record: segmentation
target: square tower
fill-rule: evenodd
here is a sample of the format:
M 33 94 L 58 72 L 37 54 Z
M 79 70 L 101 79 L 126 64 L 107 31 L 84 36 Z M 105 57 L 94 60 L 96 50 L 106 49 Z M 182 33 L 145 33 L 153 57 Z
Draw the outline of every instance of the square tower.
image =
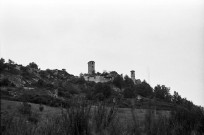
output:
M 135 71 L 133 70 L 129 71 L 131 72 L 131 78 L 134 83 L 135 83 Z
M 88 74 L 91 75 L 95 74 L 95 62 L 93 61 L 89 61 L 88 64 Z

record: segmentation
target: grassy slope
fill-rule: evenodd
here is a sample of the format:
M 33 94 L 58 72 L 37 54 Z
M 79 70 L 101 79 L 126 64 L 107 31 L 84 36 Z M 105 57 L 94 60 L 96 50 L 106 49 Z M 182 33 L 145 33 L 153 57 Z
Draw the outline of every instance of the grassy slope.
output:
M 39 104 L 36 104 L 30 103 L 32 107 L 32 110 L 35 112 L 37 112 L 41 114 L 42 118 L 46 118 L 45 117 L 54 115 L 59 114 L 61 113 L 61 109 L 59 108 L 52 107 L 46 106 L 44 106 L 44 109 L 41 113 L 39 110 Z M 18 112 L 18 108 L 21 104 L 23 102 L 13 101 L 5 100 L 1 99 L 1 112 L 5 112 L 6 111 L 10 113 L 16 113 Z
M 150 110 L 153 115 L 156 115 L 156 119 L 157 118 L 161 116 L 165 116 L 167 117 L 171 114 L 170 113 L 169 111 L 158 111 L 154 112 L 153 110 L 143 109 L 134 109 L 134 114 L 139 123 L 143 123 L 145 119 L 145 116 Z M 43 119 L 47 117 L 54 116 L 52 115 L 57 115 L 61 113 L 61 109 L 56 107 L 52 107 L 46 106 L 44 104 L 44 109 L 41 113 L 39 110 L 39 104 L 36 104 L 30 103 L 32 107 L 32 110 L 41 114 L 41 118 Z M 15 101 L 10 101 L 1 99 L 1 112 L 8 111 L 6 112 L 13 113 L 18 112 L 17 108 L 20 106 L 21 102 Z M 132 122 L 133 118 L 132 114 L 132 110 L 129 108 L 118 108 L 118 116 L 121 121 L 127 124 L 127 123 Z

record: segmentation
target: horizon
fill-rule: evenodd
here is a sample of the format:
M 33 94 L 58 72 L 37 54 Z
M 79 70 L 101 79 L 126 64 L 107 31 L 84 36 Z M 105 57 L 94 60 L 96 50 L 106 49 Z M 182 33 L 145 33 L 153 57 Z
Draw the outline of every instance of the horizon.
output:
M 0 56 L 6 60 L 10 59 L 18 64 L 27 65 L 31 62 L 35 62 L 41 69 L 65 69 L 69 73 L 77 76 L 81 73 L 88 73 L 88 67 L 87 62 L 92 60 L 96 62 L 96 72 L 111 71 L 115 71 L 121 74 L 130 76 L 130 71 L 135 69 L 135 75 L 136 79 L 145 80 L 153 87 L 159 84 L 170 88 L 171 95 L 175 90 L 183 97 L 193 102 L 194 104 L 204 106 L 204 70 L 204 37 L 204 0 L 188 0 L 174 1 L 160 0 L 144 1 L 140 0 L 136 1 L 129 0 L 127 1 L 121 0 L 99 1 L 87 0 L 67 1 L 63 0 L 57 1 L 51 0 L 22 0 L 18 1 L 8 0 L 2 0 L 0 6 Z

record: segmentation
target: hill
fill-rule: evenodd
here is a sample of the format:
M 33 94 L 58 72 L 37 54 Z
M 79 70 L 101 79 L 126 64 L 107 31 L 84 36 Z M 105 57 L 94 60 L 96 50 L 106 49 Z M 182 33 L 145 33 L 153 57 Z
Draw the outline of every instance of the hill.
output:
M 44 104 L 52 106 L 66 106 L 71 98 L 79 97 L 94 101 L 102 101 L 104 100 L 110 103 L 117 102 L 119 107 L 130 107 L 135 106 L 139 108 L 148 108 L 161 109 L 172 110 L 177 106 L 181 106 L 188 109 L 192 109 L 195 105 L 190 101 L 182 97 L 176 92 L 174 92 L 174 96 L 170 94 L 170 89 L 164 85 L 158 85 L 153 88 L 144 80 L 139 84 L 134 84 L 132 80 L 126 75 L 124 78 L 114 70 L 109 73 L 101 73 L 104 74 L 109 74 L 114 76 L 114 79 L 112 81 L 104 83 L 97 83 L 89 81 L 85 81 L 82 73 L 80 76 L 75 76 L 69 73 L 64 69 L 60 70 L 56 69 L 51 69 L 41 70 L 36 63 L 32 62 L 25 66 L 16 63 L 9 59 L 7 63 L 2 57 L 0 63 L 1 77 L 0 75 L 1 98 L 5 99 L 21 101 L 26 101 L 34 103 Z
M 10 59 L 7 63 L 2 57 L 0 60 L 0 68 L 1 74 L 0 78 L 1 98 L 1 106 L 3 110 L 11 111 L 9 106 L 5 107 L 8 104 L 15 106 L 24 116 L 26 112 L 26 118 L 35 124 L 39 122 L 38 113 L 31 113 L 31 106 L 37 110 L 37 106 L 42 109 L 41 107 L 48 108 L 54 112 L 60 112 L 58 107 L 66 109 L 66 113 L 59 116 L 61 122 L 61 119 L 67 119 L 67 116 L 74 117 L 73 122 L 79 123 L 86 126 L 81 128 L 86 128 L 83 130 L 88 130 L 87 127 L 91 126 L 94 131 L 98 129 L 98 127 L 93 128 L 93 124 L 87 124 L 91 121 L 101 126 L 99 122 L 105 118 L 105 126 L 101 132 L 114 132 L 110 128 L 111 120 L 116 121 L 115 116 L 118 116 L 120 121 L 120 126 L 128 122 L 132 121 L 131 130 L 125 127 L 127 132 L 138 134 L 139 130 L 141 133 L 150 134 L 146 132 L 160 132 L 165 133 L 168 131 L 179 133 L 183 132 L 187 133 L 191 133 L 194 131 L 203 132 L 204 126 L 204 117 L 203 108 L 195 105 L 190 101 L 181 97 L 176 91 L 172 96 L 170 93 L 170 89 L 164 85 L 157 85 L 153 89 L 145 80 L 138 84 L 135 84 L 127 75 L 123 77 L 115 71 L 111 71 L 110 73 L 101 73 L 104 74 L 114 74 L 114 79 L 111 81 L 103 83 L 97 83 L 90 81 L 85 81 L 83 74 L 79 76 L 75 76 L 69 73 L 64 69 L 60 70 L 56 69 L 51 69 L 41 70 L 36 63 L 32 62 L 25 66 L 17 64 Z M 2 117 L 7 121 L 11 118 L 14 126 L 19 125 L 14 119 L 21 119 L 21 115 L 14 116 L 10 115 L 8 119 L 6 115 L 2 113 Z M 55 126 L 60 125 L 56 122 L 60 120 L 56 118 L 49 121 Z M 26 123 L 27 119 L 23 118 L 25 123 L 26 133 L 30 132 L 30 128 Z M 117 127 L 118 132 L 113 134 L 119 134 L 120 129 L 124 128 L 124 126 L 119 128 L 118 125 L 111 125 L 115 128 Z M 161 112 L 168 116 L 168 120 L 159 117 L 163 115 Z M 6 132 L 12 130 L 8 127 L 4 127 Z M 90 107 L 92 111 L 93 106 L 97 110 L 89 112 Z M 67 128 L 63 128 L 60 132 L 66 132 Z M 69 129 L 75 131 L 70 124 Z M 2 123 L 7 123 L 2 119 Z M 47 106 L 55 107 L 57 108 L 51 108 Z M 48 123 L 44 126 L 50 126 Z M 182 124 L 182 128 L 178 126 Z M 41 127 L 45 129 L 49 127 Z M 152 130 L 155 128 L 160 130 Z M 47 131 L 51 132 L 54 130 L 49 130 Z M 84 121 L 89 122 L 84 124 Z M 21 127 L 14 127 L 17 129 Z M 92 119 L 98 119 L 96 121 Z M 68 121 L 62 121 L 70 123 Z M 166 129 L 161 131 L 160 129 Z M 91 117 L 86 117 L 87 116 L 93 116 Z

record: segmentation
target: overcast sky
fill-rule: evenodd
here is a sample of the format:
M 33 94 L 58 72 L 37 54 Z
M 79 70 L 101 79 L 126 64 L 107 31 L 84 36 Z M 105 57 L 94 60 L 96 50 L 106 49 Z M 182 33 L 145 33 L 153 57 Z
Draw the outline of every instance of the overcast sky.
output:
M 178 91 L 180 95 L 194 102 L 195 104 L 204 106 L 204 10 L 204 0 L 114 0 L 13 0 L 0 0 L 0 55 L 7 60 L 11 59 L 20 64 L 26 65 L 31 62 L 36 62 L 41 69 L 60 69 L 64 68 L 71 74 L 77 75 L 88 72 L 87 65 L 87 61 L 94 60 L 96 63 L 96 71 L 103 72 L 104 70 L 109 71 L 116 71 L 121 74 L 125 74 L 130 75 L 130 70 L 135 70 L 136 78 L 148 81 L 152 87 L 158 84 L 163 84 L 171 88 L 171 92 Z

